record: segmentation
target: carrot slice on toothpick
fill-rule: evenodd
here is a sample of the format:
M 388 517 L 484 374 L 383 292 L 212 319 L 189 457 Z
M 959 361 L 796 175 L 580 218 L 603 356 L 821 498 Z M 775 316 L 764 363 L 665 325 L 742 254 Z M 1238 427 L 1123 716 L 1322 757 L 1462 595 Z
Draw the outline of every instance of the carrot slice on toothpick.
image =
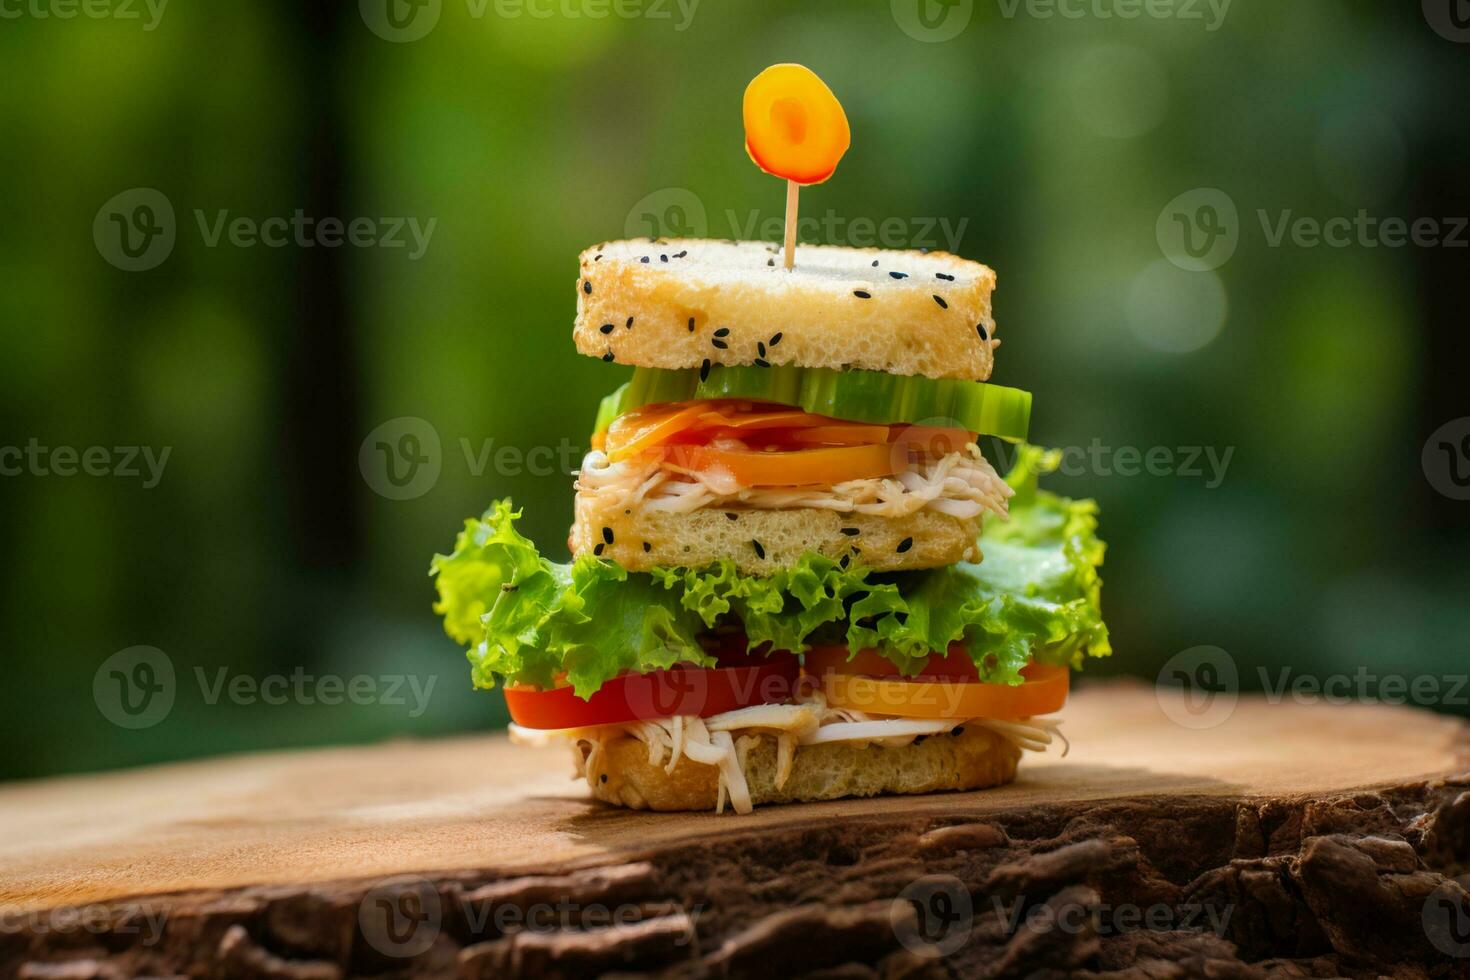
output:
M 843 108 L 827 85 L 813 71 L 799 64 L 777 64 L 766 69 L 750 82 L 744 94 L 743 111 L 746 149 L 754 163 L 766 172 L 788 180 L 784 264 L 787 271 L 793 267 L 799 186 L 824 182 L 831 177 L 850 144 L 850 130 Z

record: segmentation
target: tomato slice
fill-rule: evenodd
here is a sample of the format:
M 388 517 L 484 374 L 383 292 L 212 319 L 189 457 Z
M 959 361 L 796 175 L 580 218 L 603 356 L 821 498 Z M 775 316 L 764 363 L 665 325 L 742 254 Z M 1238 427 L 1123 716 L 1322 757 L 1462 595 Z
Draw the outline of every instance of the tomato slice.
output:
M 577 697 L 570 685 L 543 690 L 528 686 L 507 685 L 503 690 L 513 723 L 528 728 L 545 730 L 590 727 L 681 715 L 710 716 L 756 704 L 781 703 L 791 699 L 800 671 L 794 654 L 778 653 L 765 658 L 747 657 L 742 665 L 707 669 L 687 665 L 641 674 L 626 674 L 608 681 L 586 700 Z M 721 654 L 721 663 L 741 661 L 738 656 Z
M 922 451 L 933 456 L 944 456 L 964 451 L 965 447 L 976 440 L 976 435 L 963 429 L 917 426 L 908 426 L 894 429 L 891 438 L 895 445 L 918 451 Z
M 726 471 L 743 487 L 831 486 L 849 480 L 881 478 L 899 472 L 907 462 L 904 454 L 895 454 L 893 447 L 882 444 L 810 449 L 787 452 L 761 452 L 717 449 L 696 445 L 676 445 L 667 448 L 668 458 L 678 467 L 698 472 L 720 469 Z
M 1009 720 L 1047 715 L 1063 708 L 1069 692 L 1070 674 L 1068 668 L 1031 663 L 1020 672 L 1027 680 L 1019 686 L 976 682 L 977 671 L 958 643 L 944 657 L 933 657 L 917 678 L 901 678 L 895 665 L 873 651 L 863 651 L 849 661 L 846 647 L 817 647 L 806 654 L 806 671 L 818 677 L 831 706 L 890 716 L 933 719 L 962 718 L 989 718 Z

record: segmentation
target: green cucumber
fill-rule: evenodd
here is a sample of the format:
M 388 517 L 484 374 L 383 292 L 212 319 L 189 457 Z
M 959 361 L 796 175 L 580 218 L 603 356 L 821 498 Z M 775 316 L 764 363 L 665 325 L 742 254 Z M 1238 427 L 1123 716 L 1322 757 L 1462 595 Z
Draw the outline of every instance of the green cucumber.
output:
M 601 402 L 595 431 L 603 431 L 619 415 L 648 404 L 722 398 L 746 399 L 800 407 L 807 412 L 844 420 L 882 424 L 897 423 L 951 424 L 976 432 L 1019 442 L 1027 438 L 1032 398 L 1029 392 L 987 383 L 899 376 L 873 371 L 844 371 L 786 366 L 764 368 L 745 366 L 710 366 L 702 381 L 698 370 L 635 369 L 633 379 Z

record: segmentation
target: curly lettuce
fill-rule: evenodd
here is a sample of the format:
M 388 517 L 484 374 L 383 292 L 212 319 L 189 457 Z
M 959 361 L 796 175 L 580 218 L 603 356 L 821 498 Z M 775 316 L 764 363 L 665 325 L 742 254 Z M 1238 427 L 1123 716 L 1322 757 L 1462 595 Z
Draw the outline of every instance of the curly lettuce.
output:
M 1073 501 L 1039 489 L 1038 476 L 1057 468 L 1059 454 L 1024 445 L 1007 480 L 1015 490 L 1008 521 L 989 521 L 980 540 L 984 561 L 916 572 L 880 573 L 810 553 L 792 567 L 765 578 L 743 574 L 728 560 L 703 569 L 657 569 L 649 573 L 630 573 L 615 563 L 587 555 L 571 564 L 551 563 L 514 526 L 521 515 L 508 500 L 495 503 L 481 518 L 467 520 L 451 554 L 435 556 L 431 565 L 447 634 L 467 646 L 475 685 L 493 688 L 496 676 L 545 687 L 563 673 L 579 696 L 588 697 L 606 681 L 626 671 L 644 672 L 686 662 L 712 667 L 715 659 L 700 645 L 699 636 L 723 624 L 743 627 L 749 646 L 803 652 L 814 642 L 845 642 L 852 652 L 873 648 L 909 674 L 917 673 L 926 657 L 962 640 L 986 681 L 1019 685 L 1021 669 L 1031 661 L 1079 667 L 1086 655 L 1104 656 L 1112 652 L 1099 605 L 1104 544 L 1096 537 L 1097 507 L 1092 501 Z

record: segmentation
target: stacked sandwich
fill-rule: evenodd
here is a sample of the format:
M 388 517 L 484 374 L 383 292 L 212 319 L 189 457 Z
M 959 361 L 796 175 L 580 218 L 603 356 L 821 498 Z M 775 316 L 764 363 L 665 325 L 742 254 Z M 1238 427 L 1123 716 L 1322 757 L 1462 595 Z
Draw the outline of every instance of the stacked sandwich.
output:
M 1025 444 L 1032 400 L 1026 392 L 989 384 L 996 346 L 991 269 L 950 255 L 813 246 L 797 248 L 794 271 L 781 269 L 775 245 L 697 240 L 642 240 L 601 244 L 581 255 L 575 340 L 580 353 L 635 367 L 631 380 L 604 400 L 576 485 L 571 565 L 553 564 L 513 527 L 519 515 L 506 500 L 466 524 L 453 551 L 432 563 L 447 632 L 469 647 L 475 683 L 489 688 L 503 677 L 514 737 L 531 742 L 566 740 L 594 795 L 610 803 L 657 810 L 749 808 L 754 804 L 993 786 L 1013 779 L 1021 751 L 1051 745 L 1071 668 L 1110 649 L 1100 611 L 1095 507 L 1037 490 L 1036 477 L 1056 460 Z M 1014 457 L 1003 480 L 978 447 L 983 435 Z

